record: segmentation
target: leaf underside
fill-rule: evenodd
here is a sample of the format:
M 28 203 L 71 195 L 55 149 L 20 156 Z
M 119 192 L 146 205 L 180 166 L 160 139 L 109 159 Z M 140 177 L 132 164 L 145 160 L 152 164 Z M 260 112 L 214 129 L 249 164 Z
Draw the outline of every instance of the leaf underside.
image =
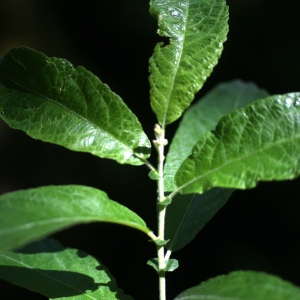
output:
M 137 154 L 144 159 L 148 157 L 150 152 L 150 143 L 136 117 L 123 102 L 121 98 L 111 91 L 107 85 L 103 83 L 94 75 L 82 67 L 75 68 L 67 60 L 55 58 L 49 58 L 45 55 L 28 48 L 23 47 L 10 50 L 0 61 L 0 117 L 13 128 L 23 130 L 33 138 L 60 145 L 75 151 L 89 152 L 99 157 L 113 159 L 122 164 L 140 165 L 144 163 L 133 154 Z
M 17 191 L 5 194 L 0 197 L 0 249 L 5 250 L 13 250 L 35 240 L 40 239 L 50 234 L 58 231 L 81 223 L 100 222 L 106 222 L 124 225 L 140 230 L 146 234 L 150 232 L 145 223 L 139 216 L 127 208 L 116 202 L 109 199 L 106 193 L 94 188 L 84 186 L 72 185 L 67 186 L 50 186 Z
M 296 300 L 300 299 L 300 289 L 288 282 L 281 279 L 281 278 L 261 272 L 245 271 L 236 271 L 227 275 L 223 275 L 212 278 L 205 282 L 203 282 L 199 285 L 189 289 L 177 296 L 174 300 L 265 300 L 269 299 L 276 300 Z
M 177 251 L 181 249 L 194 239 L 197 234 L 225 204 L 230 197 L 234 190 L 230 189 L 214 188 L 202 194 L 191 194 L 185 195 L 177 194 L 172 200 L 171 204 L 167 206 L 165 226 L 165 239 L 170 241 L 166 244 L 166 248 L 171 251 Z
M 266 98 L 269 94 L 264 90 L 259 88 L 252 83 L 248 83 L 238 80 L 234 80 L 229 82 L 219 84 L 185 112 L 173 139 L 168 153 L 166 157 L 166 162 L 164 170 L 164 180 L 165 190 L 171 192 L 175 190 L 174 176 L 182 163 L 188 156 L 199 138 L 207 132 L 214 129 L 221 118 L 222 117 L 236 109 L 240 108 L 256 100 Z
M 296 178 L 299 174 L 300 168 L 300 92 L 283 95 L 277 95 L 253 102 L 244 108 L 237 110 L 222 118 L 214 131 L 207 133 L 199 139 L 193 149 L 191 154 L 181 165 L 175 176 L 176 187 L 182 193 L 201 193 L 213 187 L 223 187 L 243 189 L 256 187 L 257 181 L 283 180 Z
M 108 300 L 132 300 L 131 297 L 124 295 L 123 291 L 117 287 L 117 283 L 108 270 L 102 263 L 86 253 L 75 249 L 64 248 L 61 244 L 52 239 L 46 239 L 41 241 L 33 243 L 22 249 L 16 253 L 7 251 L 0 251 L 0 278 L 10 282 L 11 283 L 25 288 L 29 290 L 43 295 L 50 299 L 61 300 L 107 299 Z
M 173 122 L 179 118 L 184 110 L 189 106 L 195 95 L 198 92 L 216 64 L 221 54 L 228 30 L 228 8 L 224 0 L 154 0 L 150 0 L 150 12 L 153 17 L 158 19 L 158 28 L 157 33 L 161 36 L 170 37 L 170 44 L 165 46 L 161 43 L 155 46 L 153 55 L 150 59 L 150 74 L 149 78 L 150 86 L 150 97 L 152 109 L 156 115 L 159 123 L 164 126 Z

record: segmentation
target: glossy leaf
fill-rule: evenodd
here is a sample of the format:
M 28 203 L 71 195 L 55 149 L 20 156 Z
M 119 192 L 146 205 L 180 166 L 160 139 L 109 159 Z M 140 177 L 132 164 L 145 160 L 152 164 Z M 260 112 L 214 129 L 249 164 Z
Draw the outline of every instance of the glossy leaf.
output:
M 112 92 L 107 85 L 103 83 L 94 75 L 82 67 L 75 68 L 67 60 L 55 58 L 49 58 L 43 54 L 28 48 L 24 47 L 10 50 L 3 58 L 0 64 L 0 117 L 13 128 L 23 130 L 31 137 L 63 146 L 76 151 L 88 152 L 103 158 L 110 158 L 122 163 L 139 165 L 143 162 L 133 155 L 137 154 L 144 158 L 149 156 L 150 143 L 136 117 L 123 102 L 121 98 Z
M 192 194 L 184 195 L 178 194 L 172 199 L 172 203 L 167 206 L 166 220 L 165 223 L 165 239 L 170 241 L 166 245 L 167 250 L 176 251 L 181 249 L 194 239 L 196 235 L 224 205 L 230 197 L 233 191 L 232 189 L 214 188 L 203 194 Z
M 200 137 L 208 131 L 213 130 L 221 118 L 222 117 L 236 109 L 243 107 L 253 101 L 267 97 L 268 93 L 264 90 L 251 83 L 246 83 L 239 80 L 235 80 L 225 83 L 219 84 L 185 112 L 170 146 L 169 152 L 166 157 L 166 161 L 164 173 L 164 182 L 166 191 L 173 191 L 175 188 L 174 178 L 175 174 L 184 160 L 190 154 L 193 147 Z
M 178 189 L 182 193 L 201 193 L 213 187 L 223 187 L 244 189 L 255 187 L 258 181 L 293 179 L 299 175 L 300 165 L 300 93 L 291 93 L 291 94 L 272 96 L 263 100 L 259 100 L 222 118 L 215 131 L 209 132 L 200 138 L 194 147 L 191 154 L 183 163 L 176 174 L 175 181 Z
M 108 270 L 102 263 L 86 253 L 75 249 L 64 248 L 61 244 L 52 239 L 47 239 L 42 241 L 31 244 L 17 253 L 6 251 L 0 251 L 0 278 L 27 289 L 41 294 L 50 299 L 61 300 L 65 299 L 67 300 L 102 299 L 113 300 L 117 299 L 122 300 L 132 300 L 131 297 L 124 295 L 123 291 L 117 287 L 117 283 Z
M 228 30 L 227 22 L 228 20 L 228 8 L 224 0 L 150 0 L 150 12 L 152 16 L 158 19 L 158 29 L 157 33 L 161 36 L 170 37 L 170 44 L 165 46 L 161 42 L 155 47 L 153 56 L 150 59 L 150 75 L 149 79 L 151 88 L 150 92 L 151 104 L 152 108 L 156 115 L 159 122 L 162 126 L 173 122 L 179 118 L 184 110 L 189 106 L 195 95 L 199 90 L 211 72 L 221 54 Z
M 276 300 L 296 300 L 300 299 L 300 289 L 288 282 L 281 279 L 281 278 L 261 272 L 245 271 L 237 271 L 226 275 L 218 276 L 185 291 L 176 297 L 174 300 L 234 300 L 265 300 L 269 299 Z
M 106 222 L 119 224 L 138 229 L 146 233 L 150 232 L 143 220 L 132 211 L 118 203 L 109 199 L 106 193 L 91 187 L 72 185 L 67 186 L 50 186 L 18 191 L 5 194 L 0 197 L 0 249 L 9 250 L 22 246 L 30 242 L 46 236 L 52 233 L 80 223 L 99 222 Z

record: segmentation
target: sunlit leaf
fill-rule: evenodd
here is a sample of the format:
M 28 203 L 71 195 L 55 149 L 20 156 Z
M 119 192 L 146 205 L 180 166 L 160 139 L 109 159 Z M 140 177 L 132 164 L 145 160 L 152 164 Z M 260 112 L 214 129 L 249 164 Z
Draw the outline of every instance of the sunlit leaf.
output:
M 182 113 L 190 104 L 193 99 L 196 92 L 198 92 L 216 64 L 221 54 L 228 30 L 227 22 L 228 20 L 228 8 L 224 0 L 150 0 L 150 12 L 152 16 L 158 19 L 158 35 L 166 37 L 170 37 L 170 44 L 165 46 L 161 43 L 156 46 L 153 55 L 150 60 L 150 75 L 149 79 L 151 88 L 150 92 L 151 104 L 152 108 L 156 115 L 159 122 L 162 126 L 173 122 L 180 117 Z
M 213 187 L 224 187 L 244 189 L 255 187 L 258 181 L 293 179 L 299 175 L 300 165 L 300 93 L 293 93 L 273 96 L 257 101 L 222 118 L 215 131 L 209 132 L 200 138 L 194 147 L 191 154 L 183 163 L 176 174 L 175 179 L 177 188 L 182 193 L 201 193 Z
M 15 249 L 35 240 L 46 236 L 52 233 L 80 223 L 101 222 L 106 222 L 119 224 L 135 228 L 142 231 L 146 234 L 150 232 L 145 223 L 139 216 L 127 208 L 116 202 L 109 199 L 106 193 L 91 187 L 72 185 L 67 186 L 50 186 L 18 191 L 5 194 L 0 197 L 0 249 L 7 250 Z
M 61 244 L 52 239 L 48 239 L 31 244 L 17 253 L 6 251 L 0 251 L 0 278 L 27 289 L 34 292 L 40 293 L 50 299 L 61 300 L 107 299 L 108 300 L 132 300 L 131 297 L 124 295 L 123 291 L 117 287 L 117 283 L 108 270 L 102 263 L 86 253 L 75 249 L 64 248 Z
M 75 68 L 67 60 L 55 58 L 49 58 L 43 54 L 28 48 L 23 47 L 10 50 L 0 62 L 0 117 L 13 128 L 23 130 L 31 137 L 60 145 L 76 151 L 88 152 L 100 157 L 113 159 L 121 163 L 139 165 L 143 162 L 133 155 L 137 154 L 143 158 L 149 157 L 150 143 L 136 117 L 123 102 L 121 98 L 112 92 L 107 85 L 103 83 L 94 75 L 82 67 Z
M 170 192 L 175 189 L 174 176 L 180 166 L 190 153 L 193 147 L 200 137 L 208 131 L 213 130 L 221 118 L 222 117 L 236 109 L 240 108 L 255 100 L 266 98 L 269 94 L 264 90 L 259 88 L 255 85 L 251 83 L 246 83 L 239 80 L 235 80 L 225 83 L 219 84 L 185 112 L 174 137 L 171 143 L 169 151 L 166 157 L 166 161 L 164 173 L 164 178 L 165 190 Z
M 218 276 L 185 291 L 176 297 L 174 300 L 268 300 L 296 300 L 300 299 L 300 289 L 290 283 L 275 276 L 260 272 L 246 271 L 237 271 L 226 275 Z

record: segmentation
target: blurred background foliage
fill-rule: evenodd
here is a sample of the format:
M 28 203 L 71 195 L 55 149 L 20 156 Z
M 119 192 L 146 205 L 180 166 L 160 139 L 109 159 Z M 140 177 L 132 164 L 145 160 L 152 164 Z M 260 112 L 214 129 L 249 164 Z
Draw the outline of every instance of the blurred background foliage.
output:
M 0 0 L 0 58 L 12 47 L 27 46 L 43 52 L 47 55 L 65 58 L 75 65 L 82 65 L 97 75 L 119 95 L 138 117 L 150 139 L 153 139 L 153 127 L 156 120 L 150 109 L 148 90 L 148 60 L 152 53 L 155 43 L 162 40 L 156 34 L 156 21 L 148 13 L 148 0 L 71 1 L 59 0 Z M 299 285 L 300 254 L 300 179 L 286 182 L 262 183 L 255 189 L 247 191 L 236 191 L 228 203 L 188 246 L 174 255 L 180 261 L 180 268 L 173 273 L 168 274 L 168 298 L 172 299 L 181 291 L 213 276 L 239 269 L 254 270 L 270 272 Z M 266 0 L 227 0 L 230 10 L 230 30 L 223 54 L 219 63 L 199 94 L 198 98 L 220 82 L 238 78 L 248 81 L 253 81 L 273 94 L 300 91 L 300 41 L 299 0 L 278 1 Z M 71 152 L 61 147 L 30 139 L 22 132 L 13 130 L 0 121 L 0 145 L 1 157 L 0 180 L 0 193 L 44 185 L 61 184 L 84 184 L 104 190 L 113 199 L 127 206 L 144 218 L 150 228 L 156 229 L 155 205 L 156 197 L 155 182 L 149 180 L 146 167 L 121 166 L 113 161 L 99 159 L 89 154 Z M 152 300 L 157 298 L 157 280 L 155 272 L 145 262 L 155 256 L 155 248 L 142 233 L 121 226 L 105 224 L 92 224 L 75 227 L 55 235 L 63 245 L 81 249 L 99 258 L 111 271 L 121 288 L 135 299 Z M 1 299 L 17 299 L 21 298 L 46 299 L 31 293 L 0 280 Z M 177 126 L 178 122 L 169 126 L 167 134 L 170 140 Z M 155 163 L 155 151 L 151 162 Z

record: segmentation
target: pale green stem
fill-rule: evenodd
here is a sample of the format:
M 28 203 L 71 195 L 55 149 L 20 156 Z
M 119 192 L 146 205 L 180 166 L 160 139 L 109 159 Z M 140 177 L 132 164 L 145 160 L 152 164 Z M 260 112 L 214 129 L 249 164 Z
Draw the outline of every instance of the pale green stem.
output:
M 156 171 L 155 167 L 153 166 L 152 165 L 150 162 L 139 154 L 138 153 L 134 153 L 134 155 L 142 161 L 150 170 L 155 171 Z
M 170 194 L 167 196 L 171 199 L 174 198 L 179 192 L 182 187 L 180 187 L 180 188 L 174 191 Z
M 164 181 L 163 177 L 164 161 L 165 157 L 164 156 L 164 146 L 166 145 L 165 134 L 164 130 L 158 125 L 155 125 L 155 131 L 156 139 L 154 143 L 158 153 L 158 172 L 159 176 L 158 185 L 158 202 L 161 202 L 165 200 L 164 191 Z M 157 246 L 158 260 L 158 264 L 159 286 L 159 300 L 166 300 L 166 287 L 165 256 L 164 252 L 165 252 L 164 246 L 159 245 Z M 164 240 L 165 220 L 166 210 L 166 206 L 162 205 L 158 205 L 158 237 L 160 240 Z
M 153 242 L 156 242 L 157 238 L 158 239 L 152 231 L 150 232 L 148 232 L 148 236 L 152 239 Z

